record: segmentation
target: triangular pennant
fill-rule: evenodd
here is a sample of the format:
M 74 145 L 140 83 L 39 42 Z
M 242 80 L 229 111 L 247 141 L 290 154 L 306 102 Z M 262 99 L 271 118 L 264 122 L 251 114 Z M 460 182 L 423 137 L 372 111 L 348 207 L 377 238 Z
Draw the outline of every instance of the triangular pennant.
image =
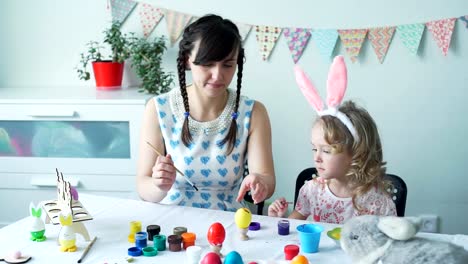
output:
M 468 15 L 464 15 L 466 16 L 461 16 L 460 19 L 461 20 L 465 23 L 465 28 L 468 29 Z
M 139 12 L 141 24 L 142 24 L 143 34 L 146 37 L 148 37 L 156 26 L 157 26 L 164 14 L 162 10 L 151 5 L 146 3 L 141 3 Z
M 386 54 L 390 45 L 393 36 L 395 31 L 395 27 L 381 27 L 377 28 L 373 28 L 369 29 L 368 37 L 381 64 L 382 63 L 383 63 Z
M 169 10 L 165 10 L 165 16 L 167 24 L 167 29 L 168 29 L 171 46 L 173 46 L 189 22 L 191 20 L 192 16 L 188 14 L 180 13 L 175 11 Z
M 413 55 L 417 55 L 417 53 L 424 30 L 425 26 L 425 25 L 420 23 L 418 24 L 410 24 L 397 26 L 397 27 L 396 31 L 405 47 L 409 49 L 409 50 Z
M 251 30 L 252 26 L 252 25 L 237 22 L 233 22 L 238 28 L 239 32 L 243 42 L 245 43 L 245 41 L 247 37 Z
M 427 22 L 426 25 L 428 29 L 432 34 L 434 39 L 439 47 L 442 51 L 443 55 L 446 56 L 448 52 L 448 49 L 450 45 L 451 38 L 455 24 L 455 22 L 456 18 L 447 18 L 449 19 L 444 19 L 440 20 Z
M 282 29 L 278 27 L 258 25 L 255 26 L 256 38 L 259 46 L 259 50 L 262 56 L 262 58 L 265 62 L 268 59 L 281 33 Z
M 138 3 L 132 0 L 111 0 L 111 6 L 112 20 L 115 21 L 119 22 L 120 24 L 124 23 L 126 19 Z
M 312 38 L 316 43 L 320 53 L 328 62 L 331 58 L 336 45 L 337 40 L 339 35 L 338 34 L 337 30 L 333 29 L 316 29 L 312 30 Z
M 311 36 L 310 30 L 309 29 L 301 28 L 284 28 L 283 30 L 283 34 L 287 41 L 288 46 L 292 56 L 295 65 L 301 56 L 305 47 L 306 47 L 309 40 Z
M 346 51 L 350 57 L 350 58 L 353 63 L 357 61 L 358 56 L 364 40 L 366 36 L 368 29 L 351 29 L 347 30 L 337 30 L 340 36 L 340 38 L 345 47 Z

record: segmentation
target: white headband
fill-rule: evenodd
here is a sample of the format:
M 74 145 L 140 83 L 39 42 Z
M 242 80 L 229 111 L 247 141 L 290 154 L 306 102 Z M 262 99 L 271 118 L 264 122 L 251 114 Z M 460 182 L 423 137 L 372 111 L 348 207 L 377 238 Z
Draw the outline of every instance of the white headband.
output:
M 327 109 L 323 110 L 323 103 L 315 87 L 300 67 L 296 65 L 295 70 L 296 81 L 305 97 L 312 106 L 319 116 L 329 115 L 337 118 L 346 126 L 356 142 L 360 141 L 356 130 L 351 121 L 346 115 L 338 110 L 338 108 L 342 101 L 347 87 L 347 71 L 343 56 L 336 56 L 334 59 L 329 71 L 327 83 Z

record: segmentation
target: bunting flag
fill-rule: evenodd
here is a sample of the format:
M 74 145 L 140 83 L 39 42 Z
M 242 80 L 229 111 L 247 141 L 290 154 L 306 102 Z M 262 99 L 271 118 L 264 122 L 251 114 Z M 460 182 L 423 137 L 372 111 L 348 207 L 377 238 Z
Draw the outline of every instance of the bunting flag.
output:
M 164 15 L 163 11 L 159 8 L 157 8 L 151 5 L 146 3 L 142 3 L 140 6 L 139 14 L 144 36 L 146 38 L 150 35 L 154 28 L 157 26 Z
M 448 49 L 450 45 L 451 38 L 453 31 L 455 23 L 456 18 L 447 18 L 449 19 L 444 19 L 440 20 L 427 22 L 426 25 L 428 29 L 432 34 L 434 39 L 437 43 L 437 44 L 442 51 L 443 55 L 446 56 L 448 52 Z
M 338 37 L 339 36 L 337 30 L 333 29 L 314 29 L 312 32 L 312 38 L 316 43 L 320 53 L 327 61 L 330 61 L 332 55 L 335 48 Z
M 233 22 L 238 28 L 239 32 L 243 42 L 245 42 L 246 39 L 251 30 L 252 26 L 252 25 L 237 22 Z
M 368 37 L 371 42 L 371 44 L 381 64 L 382 64 L 384 60 L 393 37 L 395 31 L 395 27 L 380 27 L 376 28 L 373 28 L 369 29 Z
M 192 17 L 191 15 L 178 12 L 170 10 L 165 10 L 165 15 L 167 23 L 167 28 L 169 35 L 171 46 L 173 46 L 183 31 L 190 21 Z
M 309 40 L 311 36 L 309 29 L 301 28 L 284 28 L 283 30 L 283 34 L 287 41 L 290 52 L 291 52 L 292 58 L 295 64 L 296 64 L 299 59 L 301 56 L 305 47 L 306 47 Z
M 254 26 L 262 60 L 267 61 L 273 51 L 282 31 L 295 64 L 299 61 L 311 37 L 315 41 L 321 55 L 329 62 L 333 54 L 339 36 L 348 55 L 353 63 L 357 61 L 362 46 L 367 36 L 381 64 L 384 61 L 396 30 L 403 44 L 412 53 L 416 56 L 426 27 L 432 34 L 433 38 L 444 55 L 447 55 L 455 25 L 455 21 L 459 19 L 463 22 L 463 26 L 468 30 L 468 14 L 457 18 L 450 18 L 421 23 L 365 29 L 326 29 L 286 28 L 272 26 L 256 25 L 235 22 L 244 44 Z M 187 25 L 201 17 L 171 10 L 134 0 L 107 0 L 107 10 L 111 5 L 112 13 L 112 19 L 123 24 L 137 5 L 141 4 L 139 13 L 144 37 L 148 37 L 165 15 L 167 28 L 171 47 L 175 44 Z
M 268 60 L 269 56 L 275 45 L 281 33 L 282 29 L 278 27 L 268 26 L 256 25 L 255 27 L 256 37 L 259 47 L 260 52 L 264 61 Z
M 424 30 L 425 26 L 424 24 L 419 23 L 417 24 L 410 24 L 397 26 L 396 30 L 401 40 L 405 47 L 409 50 L 411 54 L 416 55 L 418 55 L 417 54 Z
M 466 16 L 461 16 L 460 19 L 461 20 L 465 23 L 465 28 L 468 29 L 468 15 L 464 15 Z
M 350 57 L 350 58 L 353 63 L 356 62 L 362 45 L 368 31 L 368 29 L 350 29 L 346 30 L 338 30 L 339 36 L 345 47 L 346 51 Z
M 111 0 L 111 6 L 112 20 L 115 21 L 119 22 L 120 24 L 124 23 L 126 19 L 133 10 L 137 4 L 138 3 L 132 0 Z

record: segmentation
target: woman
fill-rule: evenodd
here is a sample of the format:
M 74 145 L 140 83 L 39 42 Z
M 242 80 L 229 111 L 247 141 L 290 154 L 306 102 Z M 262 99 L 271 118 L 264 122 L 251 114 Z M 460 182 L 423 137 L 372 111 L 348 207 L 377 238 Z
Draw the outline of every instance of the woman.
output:
M 246 192 L 250 190 L 255 204 L 270 197 L 274 193 L 275 183 L 271 144 L 271 129 L 267 111 L 261 103 L 240 95 L 241 91 L 244 58 L 244 51 L 238 29 L 234 23 L 215 15 L 207 15 L 187 26 L 180 42 L 177 63 L 180 89 L 174 89 L 168 93 L 157 96 L 147 104 L 144 116 L 141 136 L 137 177 L 137 189 L 141 198 L 147 201 L 233 211 L 243 206 L 241 202 Z M 237 68 L 237 87 L 236 92 L 228 88 Z M 250 174 L 243 178 L 243 167 L 247 158 Z M 190 71 L 193 83 L 186 85 L 185 71 Z M 167 156 L 159 156 L 147 145 L 146 141 L 155 147 L 159 153 L 163 153 Z M 176 171 L 176 167 L 190 180 L 188 181 Z M 199 190 L 195 190 L 188 182 L 194 183 Z

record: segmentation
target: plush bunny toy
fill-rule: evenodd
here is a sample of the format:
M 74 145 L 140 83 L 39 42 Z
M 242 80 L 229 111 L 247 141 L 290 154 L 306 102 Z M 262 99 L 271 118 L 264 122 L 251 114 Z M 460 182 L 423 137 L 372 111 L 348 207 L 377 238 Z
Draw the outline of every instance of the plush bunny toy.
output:
M 463 248 L 447 242 L 435 241 L 418 237 L 414 237 L 420 227 L 419 223 L 413 223 L 410 219 L 406 218 L 390 216 L 384 217 L 366 215 L 353 218 L 346 222 L 341 233 L 341 246 L 346 253 L 353 259 L 353 263 L 404 264 L 408 263 L 415 264 L 425 263 L 426 264 L 457 264 L 468 263 L 468 253 Z

